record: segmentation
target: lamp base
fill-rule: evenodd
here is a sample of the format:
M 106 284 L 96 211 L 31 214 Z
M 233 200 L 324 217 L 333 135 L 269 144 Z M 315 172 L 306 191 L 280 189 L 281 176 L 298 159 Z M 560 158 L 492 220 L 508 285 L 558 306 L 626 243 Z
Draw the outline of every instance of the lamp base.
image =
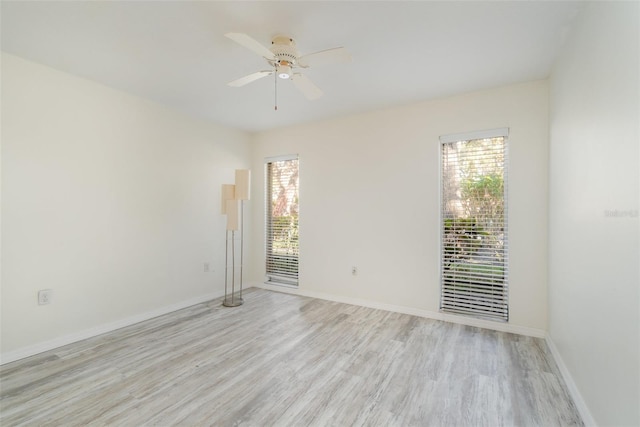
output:
M 236 307 L 241 305 L 245 302 L 242 298 L 237 297 L 233 298 L 224 299 L 222 305 L 228 307 Z

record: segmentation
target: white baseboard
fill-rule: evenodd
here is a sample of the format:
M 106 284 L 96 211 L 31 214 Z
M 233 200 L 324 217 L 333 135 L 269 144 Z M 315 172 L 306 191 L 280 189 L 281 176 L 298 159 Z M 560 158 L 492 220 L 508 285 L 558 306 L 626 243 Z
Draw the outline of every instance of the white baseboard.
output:
M 578 409 L 579 412 L 586 427 L 596 427 L 597 425 L 589 409 L 571 375 L 550 335 L 546 334 L 545 340 L 552 354 L 559 369 L 571 396 Z
M 376 302 L 362 299 L 340 296 L 302 289 L 263 283 L 254 283 L 252 286 L 264 289 L 310 297 L 337 302 L 400 313 L 437 320 L 494 330 L 539 338 L 546 338 L 547 333 L 543 330 L 505 323 L 495 322 L 450 314 L 443 313 L 409 307 Z
M 144 321 L 191 306 L 224 296 L 224 291 L 207 294 L 147 312 L 91 328 L 43 342 L 32 345 L 12 351 L 6 353 L 0 354 L 0 365 L 8 363 L 60 347 L 66 345 L 109 332 Z

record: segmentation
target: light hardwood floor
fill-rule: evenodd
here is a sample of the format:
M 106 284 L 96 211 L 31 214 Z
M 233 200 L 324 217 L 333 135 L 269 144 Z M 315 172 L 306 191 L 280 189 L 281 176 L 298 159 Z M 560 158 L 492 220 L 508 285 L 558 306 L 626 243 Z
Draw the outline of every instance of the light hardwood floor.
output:
M 257 289 L 245 290 L 245 306 L 224 308 L 218 299 L 6 365 L 0 369 L 0 425 L 113 426 L 171 425 L 200 426 L 218 425 L 277 426 L 540 426 L 583 425 L 544 340 L 355 306 Z

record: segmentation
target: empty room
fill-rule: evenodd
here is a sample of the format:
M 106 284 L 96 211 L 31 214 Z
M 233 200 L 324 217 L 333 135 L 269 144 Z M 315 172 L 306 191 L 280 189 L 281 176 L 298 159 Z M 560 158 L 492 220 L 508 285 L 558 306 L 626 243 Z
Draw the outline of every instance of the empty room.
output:
M 1 154 L 0 425 L 9 426 L 640 426 L 640 1 L 0 1 L 1 47 Z

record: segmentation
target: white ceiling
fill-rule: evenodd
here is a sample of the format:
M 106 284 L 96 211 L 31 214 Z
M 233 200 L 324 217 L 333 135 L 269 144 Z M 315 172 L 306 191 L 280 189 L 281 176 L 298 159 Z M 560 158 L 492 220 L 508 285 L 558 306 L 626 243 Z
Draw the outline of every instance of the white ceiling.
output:
M 251 131 L 257 131 L 519 82 L 546 78 L 574 19 L 584 3 L 575 1 L 369 2 L 276 2 L 138 1 L 16 2 L 3 0 L 1 4 L 1 26 L 2 50 L 178 109 L 226 125 Z M 309 102 L 286 80 L 278 84 L 278 112 L 274 111 L 274 78 L 267 77 L 240 88 L 227 87 L 227 82 L 265 68 L 265 60 L 223 36 L 226 32 L 245 32 L 268 47 L 272 36 L 283 33 L 294 37 L 302 54 L 344 45 L 352 54 L 353 62 L 309 69 L 304 73 L 326 93 L 323 98 Z

